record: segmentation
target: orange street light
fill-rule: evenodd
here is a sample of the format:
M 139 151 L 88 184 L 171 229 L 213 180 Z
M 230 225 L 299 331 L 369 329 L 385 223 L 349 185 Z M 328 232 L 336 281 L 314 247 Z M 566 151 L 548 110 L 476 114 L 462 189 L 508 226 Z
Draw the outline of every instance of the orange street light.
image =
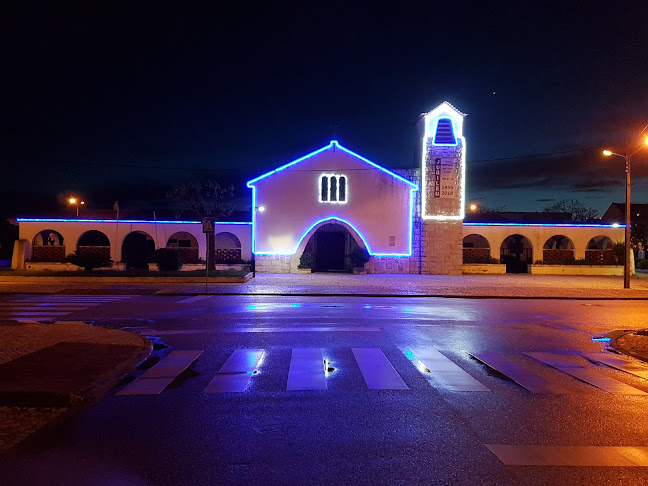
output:
M 630 289 L 630 253 L 631 249 L 630 245 L 631 233 L 630 234 L 631 222 L 630 210 L 631 202 L 631 157 L 648 146 L 648 137 L 646 137 L 643 144 L 633 152 L 628 155 L 620 154 L 611 151 L 607 149 L 603 150 L 603 155 L 608 156 L 615 156 L 623 158 L 626 163 L 626 183 L 625 218 L 625 237 L 624 248 L 625 252 L 624 271 L 624 289 Z
M 471 203 L 469 206 L 470 211 L 475 212 L 476 212 L 478 208 L 477 204 Z
M 78 219 L 79 215 L 79 204 L 82 205 L 86 204 L 85 203 L 84 201 L 79 201 L 77 197 L 72 196 L 68 198 L 68 203 L 76 206 L 76 216 Z

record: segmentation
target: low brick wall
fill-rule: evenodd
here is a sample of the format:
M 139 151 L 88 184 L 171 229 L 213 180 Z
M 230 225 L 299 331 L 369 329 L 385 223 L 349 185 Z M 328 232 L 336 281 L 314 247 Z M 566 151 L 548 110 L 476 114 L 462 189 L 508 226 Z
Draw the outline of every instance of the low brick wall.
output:
M 79 246 L 77 250 L 77 255 L 93 254 L 99 256 L 106 259 L 106 260 L 110 260 L 111 256 L 111 250 L 109 246 Z
M 463 247 L 463 264 L 482 263 L 487 263 L 490 256 L 490 248 L 477 248 Z
M 574 251 L 567 249 L 543 249 L 543 264 L 552 265 L 556 264 L 560 265 L 574 260 Z
M 579 275 L 588 276 L 623 276 L 623 266 L 611 265 L 542 265 L 529 265 L 530 273 L 536 275 L 570 275 L 575 276 Z
M 34 246 L 32 249 L 32 253 L 31 262 L 64 262 L 66 255 L 66 250 L 65 246 Z
M 291 255 L 256 255 L 255 259 L 256 269 L 257 272 L 266 273 L 290 273 L 290 267 Z
M 410 257 L 381 257 L 373 256 L 365 266 L 368 272 L 374 274 L 410 274 Z
M 242 261 L 241 256 L 241 249 L 220 249 L 216 248 L 215 251 L 215 263 L 234 263 Z
M 465 274 L 475 275 L 484 274 L 506 274 L 506 264 L 488 264 L 470 263 L 462 265 L 462 273 Z
M 616 260 L 613 249 L 606 250 L 585 250 L 585 259 L 586 263 L 594 265 L 601 265 L 612 264 L 616 263 Z

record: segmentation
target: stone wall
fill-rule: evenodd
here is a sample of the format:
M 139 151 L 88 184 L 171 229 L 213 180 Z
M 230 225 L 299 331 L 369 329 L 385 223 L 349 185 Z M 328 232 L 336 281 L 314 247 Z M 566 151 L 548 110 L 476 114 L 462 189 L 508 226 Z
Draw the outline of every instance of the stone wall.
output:
M 410 259 L 401 257 L 379 257 L 373 256 L 366 266 L 368 273 L 379 274 L 400 274 L 417 273 L 415 272 L 410 272 Z
M 463 234 L 463 222 L 455 220 L 444 221 L 430 220 L 425 220 L 423 226 L 423 241 L 422 274 L 443 274 L 458 275 L 462 273 L 463 248 L 462 246 Z
M 255 259 L 256 271 L 262 273 L 290 273 L 291 255 L 256 255 Z

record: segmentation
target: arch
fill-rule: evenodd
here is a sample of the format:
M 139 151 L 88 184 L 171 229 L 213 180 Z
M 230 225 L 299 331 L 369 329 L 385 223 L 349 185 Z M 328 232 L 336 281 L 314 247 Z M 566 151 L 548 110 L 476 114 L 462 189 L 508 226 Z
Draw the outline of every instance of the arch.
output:
M 199 244 L 197 239 L 193 234 L 184 231 L 174 233 L 170 236 L 166 244 L 166 247 L 176 249 L 180 255 L 182 262 L 188 264 L 199 263 Z
M 221 232 L 214 235 L 214 240 L 215 262 L 218 263 L 238 263 L 242 262 L 241 253 L 241 243 L 238 237 L 232 233 L 228 232 Z
M 463 263 L 488 263 L 491 255 L 490 250 L 490 244 L 487 238 L 479 234 L 469 234 L 463 238 Z
M 45 229 L 36 234 L 32 240 L 32 253 L 30 261 L 35 262 L 64 262 L 66 255 L 63 235 L 56 231 L 51 229 Z
M 133 231 L 126 235 L 122 243 L 122 262 L 126 263 L 126 268 L 135 268 L 148 269 L 148 264 L 152 259 L 155 249 L 155 243 L 153 239 L 148 233 L 141 231 Z
M 362 235 L 353 224 L 343 219 L 336 217 L 330 217 L 325 219 L 319 220 L 312 224 L 302 235 L 299 239 L 294 253 L 291 258 L 291 271 L 296 272 L 302 255 L 310 243 L 311 245 L 315 242 L 311 242 L 313 235 L 321 228 L 329 224 L 339 224 L 346 229 L 352 238 L 353 242 L 357 247 L 366 249 L 370 255 L 373 255 L 371 249 Z
M 90 230 L 81 234 L 77 242 L 77 246 L 76 250 L 78 255 L 87 254 L 95 254 L 110 261 L 111 255 L 110 239 L 102 232 L 97 230 Z
M 604 235 L 600 235 L 594 237 L 590 239 L 587 246 L 587 250 L 607 250 L 612 248 L 613 244 L 612 240 L 608 237 Z
M 527 273 L 528 269 L 527 265 L 533 263 L 533 246 L 530 239 L 520 234 L 513 234 L 504 239 L 500 247 L 500 258 L 501 262 L 506 264 L 506 269 L 507 273 Z
M 585 253 L 585 260 L 587 264 L 591 264 L 608 265 L 618 263 L 614 253 L 613 244 L 612 240 L 607 236 L 601 234 L 590 239 L 587 245 Z
M 568 237 L 564 235 L 554 235 L 547 239 L 543 246 L 543 264 L 567 264 L 574 261 L 574 251 L 575 247 L 573 241 Z

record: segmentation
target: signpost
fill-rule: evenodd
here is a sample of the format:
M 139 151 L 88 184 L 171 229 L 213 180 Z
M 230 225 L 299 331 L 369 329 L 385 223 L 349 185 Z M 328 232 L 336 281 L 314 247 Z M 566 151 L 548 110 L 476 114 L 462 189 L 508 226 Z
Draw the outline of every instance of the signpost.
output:
M 206 238 L 206 272 L 205 291 L 206 294 L 208 290 L 209 263 L 210 256 L 209 253 L 210 253 L 209 249 L 210 247 L 209 242 L 209 238 L 213 236 L 214 232 L 214 218 L 207 217 L 203 217 L 202 220 L 203 233 L 205 234 Z

